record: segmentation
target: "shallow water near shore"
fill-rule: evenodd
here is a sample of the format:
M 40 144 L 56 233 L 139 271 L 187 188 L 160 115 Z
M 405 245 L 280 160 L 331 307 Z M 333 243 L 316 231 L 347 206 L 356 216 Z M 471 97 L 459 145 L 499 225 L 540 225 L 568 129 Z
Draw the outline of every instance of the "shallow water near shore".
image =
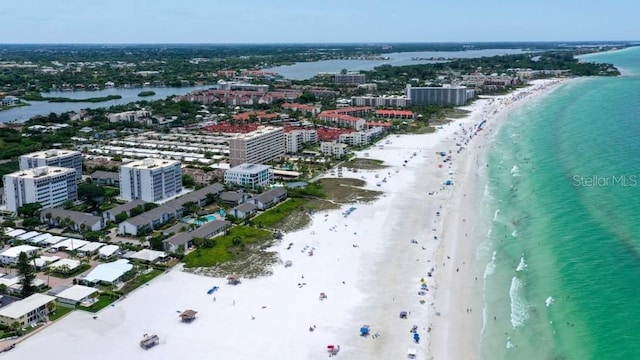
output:
M 640 329 L 640 309 L 634 305 L 640 295 L 640 291 L 635 284 L 640 276 L 640 219 L 637 215 L 637 197 L 640 192 L 640 143 L 639 102 L 640 77 L 640 47 L 626 50 L 589 56 L 588 61 L 609 62 L 625 70 L 625 76 L 614 78 L 591 78 L 574 81 L 522 107 L 510 115 L 493 142 L 488 161 L 488 189 L 482 207 L 482 219 L 488 225 L 476 235 L 484 238 L 479 258 L 486 266 L 484 287 L 485 321 L 480 349 L 480 359 L 621 359 L 640 358 L 640 345 L 637 340 Z

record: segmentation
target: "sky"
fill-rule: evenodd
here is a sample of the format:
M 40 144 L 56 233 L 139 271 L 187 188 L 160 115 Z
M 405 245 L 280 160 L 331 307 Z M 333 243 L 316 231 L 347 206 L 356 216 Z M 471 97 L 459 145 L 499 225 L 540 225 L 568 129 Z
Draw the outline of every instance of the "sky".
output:
M 577 41 L 640 40 L 640 29 L 637 18 L 640 11 L 640 1 L 630 0 L 597 1 L 593 0 L 321 0 L 105 0 L 19 0 L 8 3 L 0 8 L 0 31 L 3 35 L 1 43 L 274 43 L 465 42 L 518 41 Z

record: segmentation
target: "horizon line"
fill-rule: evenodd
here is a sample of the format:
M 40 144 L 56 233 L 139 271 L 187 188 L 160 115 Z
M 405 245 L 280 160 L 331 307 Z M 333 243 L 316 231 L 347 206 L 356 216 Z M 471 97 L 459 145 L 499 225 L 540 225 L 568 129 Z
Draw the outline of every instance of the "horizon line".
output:
M 36 42 L 30 43 L 0 43 L 0 46 L 25 46 L 36 45 L 40 46 L 47 45 L 75 45 L 112 46 L 153 45 L 395 45 L 452 44 L 489 44 L 493 43 L 508 44 L 551 44 L 556 43 L 560 44 L 565 43 L 571 44 L 592 43 L 615 43 L 640 44 L 640 40 L 538 40 L 532 41 L 522 40 L 514 41 L 497 40 L 493 41 L 442 41 L 422 42 L 406 41 L 384 42 L 357 41 L 343 42 L 333 42 L 329 41 L 325 42 L 230 42 L 129 42 L 97 42 L 93 43 L 87 42 L 61 42 L 57 43 L 51 42 L 40 43 Z

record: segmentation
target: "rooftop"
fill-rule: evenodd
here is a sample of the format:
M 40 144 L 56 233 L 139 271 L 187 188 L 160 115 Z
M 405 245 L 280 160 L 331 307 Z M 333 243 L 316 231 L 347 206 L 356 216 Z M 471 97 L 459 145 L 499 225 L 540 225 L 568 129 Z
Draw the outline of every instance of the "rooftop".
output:
M 98 292 L 98 289 L 81 285 L 75 285 L 61 292 L 56 295 L 57 298 L 70 300 L 78 302 L 95 293 Z
M 75 175 L 75 169 L 70 168 L 66 168 L 51 166 L 43 166 L 45 167 L 40 167 L 22 170 L 20 170 L 10 174 L 7 174 L 7 176 L 36 179 L 45 176 L 51 176 L 68 174 L 70 173 Z
M 38 250 L 38 247 L 33 246 L 29 245 L 19 245 L 10 248 L 1 253 L 0 256 L 15 258 L 17 258 L 22 252 L 29 253 L 29 252 Z
M 0 316 L 9 318 L 13 319 L 17 319 L 21 317 L 31 311 L 47 304 L 55 300 L 55 297 L 38 293 L 36 293 L 22 300 L 12 303 L 4 308 L 0 309 Z
M 79 151 L 69 150 L 51 149 L 49 150 L 45 150 L 31 153 L 23 155 L 20 157 L 41 158 L 45 158 L 49 159 L 57 157 L 64 157 L 72 155 L 78 155 L 82 154 Z
M 165 167 L 171 166 L 180 165 L 180 161 L 154 158 L 145 158 L 147 159 L 137 160 L 123 165 L 120 167 L 127 168 L 134 168 L 149 169 Z

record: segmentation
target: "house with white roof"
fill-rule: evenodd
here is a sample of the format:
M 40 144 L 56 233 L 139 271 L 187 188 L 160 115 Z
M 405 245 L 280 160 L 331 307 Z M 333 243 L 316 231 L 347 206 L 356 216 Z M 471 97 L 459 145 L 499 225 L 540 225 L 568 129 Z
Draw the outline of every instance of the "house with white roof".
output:
M 54 245 L 59 243 L 67 239 L 66 237 L 58 236 L 53 236 L 49 238 L 42 241 L 41 244 L 41 245 L 45 246 Z
M 36 246 L 40 246 L 42 242 L 48 239 L 53 237 L 53 235 L 48 233 L 44 233 L 37 236 L 31 238 L 26 241 L 26 242 Z
M 105 243 L 97 242 L 89 242 L 89 243 L 81 247 L 77 250 L 78 252 L 79 253 L 85 256 L 89 256 L 93 255 L 97 253 L 98 249 L 106 245 Z
M 28 241 L 27 240 L 37 236 L 41 235 L 41 233 L 36 231 L 32 231 L 25 233 L 15 237 L 19 240 L 26 241 Z
M 72 251 L 76 250 L 81 247 L 84 246 L 89 243 L 89 241 L 77 239 L 69 238 L 66 239 L 52 246 L 53 247 L 59 250 Z
M 15 229 L 5 234 L 7 235 L 14 238 L 27 232 L 26 230 L 20 229 Z
M 81 303 L 85 302 L 89 302 L 93 300 L 93 295 L 98 292 L 98 289 L 81 285 L 75 285 L 59 293 L 55 296 L 58 302 L 74 306 Z
M 32 257 L 35 253 L 36 254 L 39 248 L 34 246 L 28 245 L 20 245 L 9 248 L 0 254 L 0 262 L 4 265 L 14 265 L 17 263 L 19 255 L 23 252 L 27 254 L 28 257 Z
M 163 260 L 167 256 L 166 252 L 148 249 L 144 249 L 132 254 L 130 258 L 140 260 L 144 262 L 152 263 L 158 260 Z
M 26 298 L 15 302 L 14 302 L 3 308 L 0 308 L 0 324 L 7 326 L 11 326 L 13 323 L 18 322 L 23 327 L 40 322 L 46 322 L 51 309 L 56 307 L 49 304 L 53 304 L 55 297 L 38 293 L 36 293 Z
M 120 249 L 119 246 L 115 245 L 107 245 L 98 249 L 99 257 L 102 259 L 109 259 L 115 256 L 119 253 Z
M 54 271 L 59 272 L 66 273 L 70 273 L 80 267 L 81 263 L 80 261 L 73 259 L 62 259 L 60 260 L 55 262 L 49 265 L 49 268 Z
M 55 262 L 59 260 L 61 258 L 57 256 L 41 256 L 37 258 L 32 261 L 37 269 L 42 269 Z
M 101 264 L 97 266 L 85 276 L 78 280 L 93 284 L 101 283 L 110 285 L 118 282 L 124 274 L 133 269 L 133 265 L 126 259 L 121 259 L 113 262 Z

